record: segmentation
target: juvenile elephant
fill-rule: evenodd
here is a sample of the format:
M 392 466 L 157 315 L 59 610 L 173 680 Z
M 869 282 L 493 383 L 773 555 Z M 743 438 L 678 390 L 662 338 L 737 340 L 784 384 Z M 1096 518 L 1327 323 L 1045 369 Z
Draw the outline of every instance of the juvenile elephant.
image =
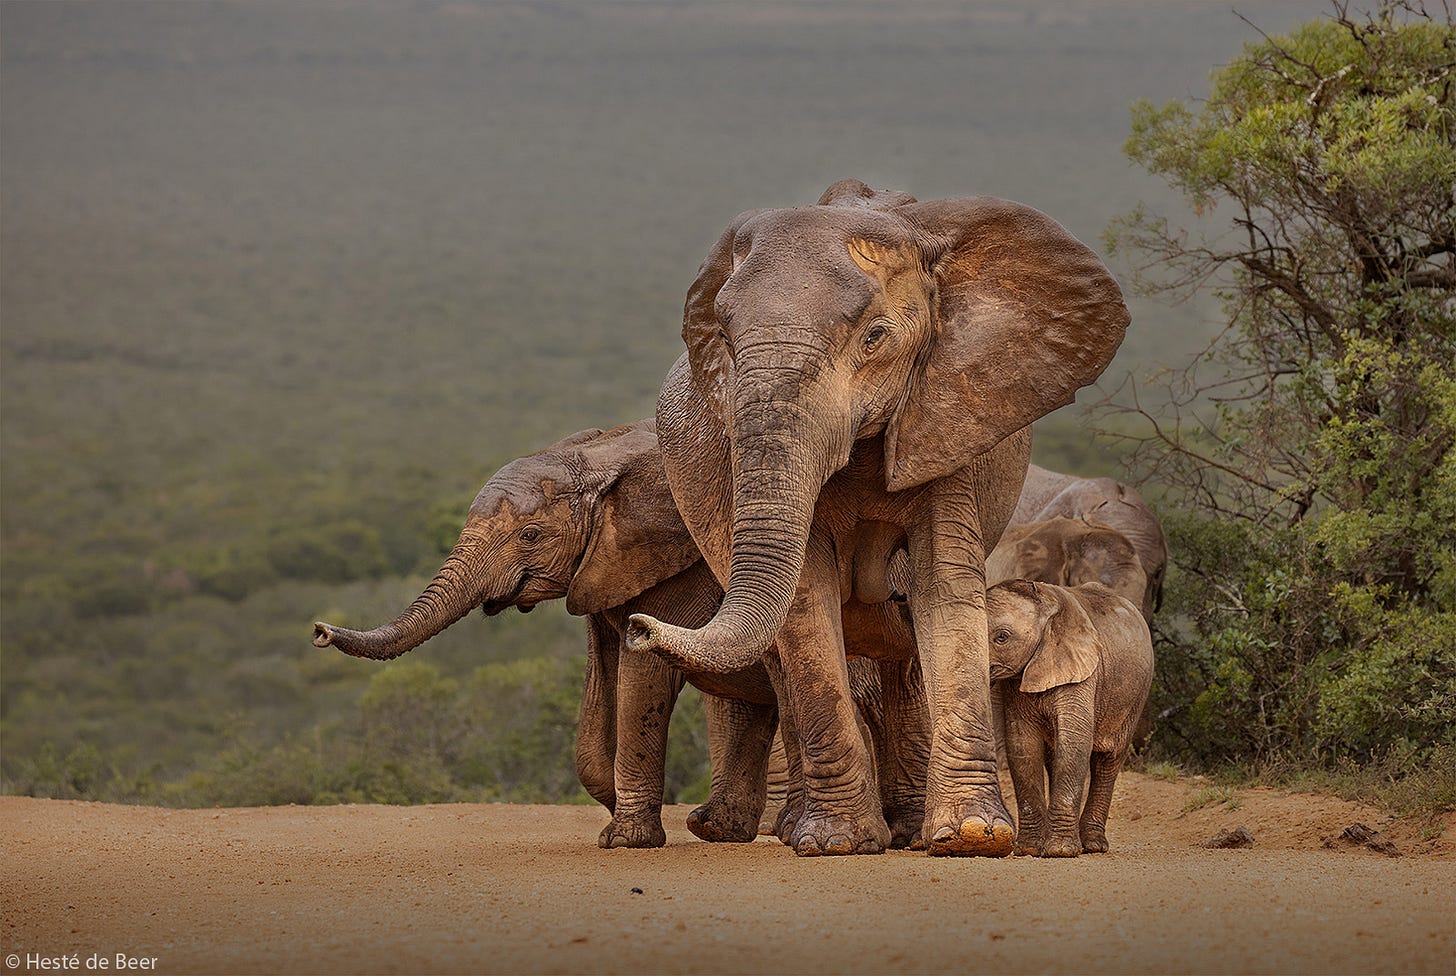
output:
M 1082 518 L 1056 518 L 1008 527 L 996 548 L 987 559 L 987 582 L 993 584 L 1012 579 L 1022 579 L 1073 587 L 1088 582 L 1099 582 L 1140 607 L 1145 620 L 1151 623 L 1152 607 L 1147 599 L 1150 591 L 1147 575 L 1132 543 L 1120 532 L 1108 526 Z
M 1147 578 L 1147 591 L 1139 601 L 1145 617 L 1151 622 L 1153 613 L 1160 607 L 1168 554 L 1165 536 L 1156 514 L 1135 489 L 1111 478 L 1087 478 L 1059 473 L 1031 464 L 1010 524 L 1017 525 L 1059 518 L 1086 519 L 1103 524 L 1119 532 L 1133 545 Z
M 668 724 L 686 675 L 649 655 L 618 653 L 627 615 L 642 610 L 691 626 L 709 620 L 722 598 L 722 589 L 702 561 L 676 509 L 663 472 L 653 420 L 607 431 L 585 430 L 509 464 L 489 480 L 474 500 L 457 544 L 430 586 L 393 622 L 365 633 L 317 622 L 314 643 L 360 657 L 389 660 L 413 649 L 480 606 L 488 616 L 513 606 L 526 613 L 539 602 L 565 597 L 568 613 L 587 616 L 588 668 L 580 709 L 576 760 L 579 778 L 588 792 L 614 814 L 598 840 L 602 847 L 654 847 L 666 842 L 661 820 Z M 689 814 L 688 827 L 701 838 L 718 841 L 752 841 L 764 815 L 768 752 L 778 720 L 775 693 L 764 667 L 755 665 L 733 673 L 697 673 L 686 677 L 705 694 L 713 775 L 709 800 Z M 856 665 L 855 701 L 872 715 L 868 725 L 878 730 L 883 709 L 879 670 L 867 660 Z M 918 787 L 912 778 L 884 778 L 881 786 L 891 810 L 904 810 Z M 886 744 L 885 755 L 906 753 Z
M 991 677 L 1001 683 L 1009 762 L 1017 799 L 1019 827 L 1015 853 L 1059 857 L 1107 851 L 1106 822 L 1115 782 L 1150 690 L 1154 664 L 1150 633 L 1136 605 L 1096 582 L 1070 588 L 1016 579 L 993 586 L 986 595 L 991 651 Z M 1082 801 L 1090 770 L 1090 788 Z
M 582 786 L 614 814 L 598 840 L 602 847 L 655 847 L 666 843 L 661 818 L 668 722 L 685 675 L 650 656 L 618 654 L 627 615 L 640 611 L 660 614 L 689 626 L 711 618 L 722 592 L 685 529 L 665 482 L 652 419 L 604 432 L 595 428 L 574 434 L 539 452 L 510 462 L 489 480 L 474 499 L 458 542 L 430 586 L 394 621 L 365 633 L 317 622 L 313 643 L 359 657 L 386 660 L 406 653 L 479 607 L 489 616 L 513 606 L 526 613 L 539 602 L 565 597 L 568 613 L 587 616 L 588 668 L 580 709 L 576 763 Z M 765 670 L 760 666 L 728 674 L 700 674 L 693 681 L 705 694 L 713 764 L 711 798 L 690 815 L 689 827 L 704 839 L 746 841 L 755 838 L 764 806 L 768 751 L 778 722 L 774 692 Z
M 765 659 L 797 736 L 804 770 L 805 802 L 788 840 L 798 854 L 878 853 L 890 840 L 849 695 L 841 608 L 858 593 L 855 538 L 868 526 L 886 526 L 906 541 L 911 576 L 908 604 L 930 705 L 931 737 L 922 831 L 932 854 L 1010 854 L 1014 830 L 999 789 L 991 723 L 983 563 L 1014 511 L 1028 464 L 1031 422 L 1063 404 L 1101 373 L 1120 343 L 1129 320 L 1118 285 L 1095 255 L 1053 220 L 1026 206 L 986 197 L 920 202 L 848 179 L 829 188 L 816 206 L 746 212 L 734 220 L 708 254 L 686 299 L 683 332 L 687 350 L 665 380 L 657 407 L 664 465 L 685 521 L 727 594 L 718 613 L 704 628 L 682 628 L 642 613 L 631 618 L 630 647 L 657 652 L 694 671 L 733 671 Z

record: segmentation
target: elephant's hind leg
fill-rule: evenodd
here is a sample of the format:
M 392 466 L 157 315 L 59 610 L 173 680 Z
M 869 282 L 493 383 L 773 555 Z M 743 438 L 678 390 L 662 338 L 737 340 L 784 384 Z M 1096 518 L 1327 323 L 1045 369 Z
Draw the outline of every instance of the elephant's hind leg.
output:
M 884 817 L 869 753 L 851 695 L 842 634 L 837 568 L 830 545 L 811 537 L 804 573 L 786 622 L 780 633 L 787 696 L 796 704 L 795 712 L 804 774 L 804 811 L 786 842 L 801 856 L 883 853 L 891 839 Z
M 776 708 L 772 705 L 760 705 L 704 694 L 703 701 L 707 717 L 712 765 L 712 779 L 709 799 L 690 813 L 687 819 L 688 830 L 701 839 L 712 842 L 750 842 L 757 837 L 765 805 L 769 755 L 777 725 Z

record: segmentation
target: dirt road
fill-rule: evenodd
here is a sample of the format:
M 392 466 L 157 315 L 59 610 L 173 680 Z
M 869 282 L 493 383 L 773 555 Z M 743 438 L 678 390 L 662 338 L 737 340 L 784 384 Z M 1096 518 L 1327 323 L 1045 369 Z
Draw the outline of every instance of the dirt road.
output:
M 479 805 L 172 810 L 0 797 L 3 974 L 43 971 L 41 958 L 83 972 L 117 972 L 117 955 L 171 973 L 576 972 L 869 972 L 1456 973 L 1456 829 L 1426 841 L 1408 829 L 1389 832 L 1406 857 L 1322 849 L 1319 839 L 1357 821 L 1386 828 L 1378 812 L 1326 798 L 1253 790 L 1239 792 L 1237 804 L 1184 812 L 1199 783 L 1123 775 L 1109 828 L 1113 853 L 1070 860 L 946 860 L 898 852 L 879 857 L 800 859 L 767 838 L 750 845 L 701 844 L 681 827 L 687 806 L 668 810 L 669 846 L 658 851 L 600 851 L 593 842 L 607 815 L 598 808 Z M 1196 845 L 1219 829 L 1242 825 L 1257 838 L 1250 850 L 1205 850 Z

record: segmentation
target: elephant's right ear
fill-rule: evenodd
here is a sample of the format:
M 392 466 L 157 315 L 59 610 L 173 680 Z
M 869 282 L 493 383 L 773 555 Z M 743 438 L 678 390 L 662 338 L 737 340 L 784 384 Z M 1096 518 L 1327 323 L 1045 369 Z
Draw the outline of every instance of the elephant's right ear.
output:
M 728 391 L 731 363 L 716 312 L 717 295 L 735 269 L 734 247 L 739 228 L 762 210 L 750 210 L 737 215 L 720 237 L 704 260 L 686 298 L 682 333 L 688 356 L 693 384 L 708 404 L 715 417 L 727 428 L 731 423 L 731 404 Z
M 896 208 L 922 234 L 922 245 L 937 285 L 932 336 L 923 369 L 911 383 L 886 435 L 886 474 L 889 490 L 900 490 L 948 475 L 1037 419 L 1073 401 L 1077 389 L 1094 381 L 1108 365 L 1122 340 L 1130 318 L 1118 284 L 1097 256 L 1050 217 L 1023 205 L 986 196 L 932 201 Z
M 1032 655 L 1022 675 L 1020 689 L 1023 693 L 1034 694 L 1060 686 L 1084 681 L 1095 671 L 1102 656 L 1101 644 L 1090 618 L 1078 600 L 1063 588 L 1037 587 L 1041 599 L 1054 599 L 1058 605 L 1044 625 L 1041 642 Z
M 601 473 L 601 480 L 584 500 L 589 507 L 591 522 L 587 547 L 566 592 L 567 612 L 580 616 L 613 608 L 695 564 L 701 557 L 677 509 L 662 464 L 654 428 L 650 424 L 593 442 L 584 453 L 587 463 Z

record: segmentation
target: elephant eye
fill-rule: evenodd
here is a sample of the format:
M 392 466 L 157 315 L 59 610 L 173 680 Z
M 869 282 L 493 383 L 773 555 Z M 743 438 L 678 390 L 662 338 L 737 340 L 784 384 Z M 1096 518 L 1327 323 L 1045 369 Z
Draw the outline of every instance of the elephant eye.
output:
M 866 351 L 872 350 L 888 332 L 887 328 L 882 324 L 876 322 L 866 333 L 863 340 L 863 344 Z
M 1011 636 L 1008 630 L 997 630 L 993 636 L 994 642 L 998 644 L 1004 644 L 1008 642 Z
M 728 351 L 732 353 L 733 349 L 732 344 L 725 330 L 720 328 L 718 332 L 718 337 Z
M 523 542 L 531 543 L 536 541 L 541 537 L 541 532 L 539 528 L 532 526 L 521 531 L 519 537 Z

